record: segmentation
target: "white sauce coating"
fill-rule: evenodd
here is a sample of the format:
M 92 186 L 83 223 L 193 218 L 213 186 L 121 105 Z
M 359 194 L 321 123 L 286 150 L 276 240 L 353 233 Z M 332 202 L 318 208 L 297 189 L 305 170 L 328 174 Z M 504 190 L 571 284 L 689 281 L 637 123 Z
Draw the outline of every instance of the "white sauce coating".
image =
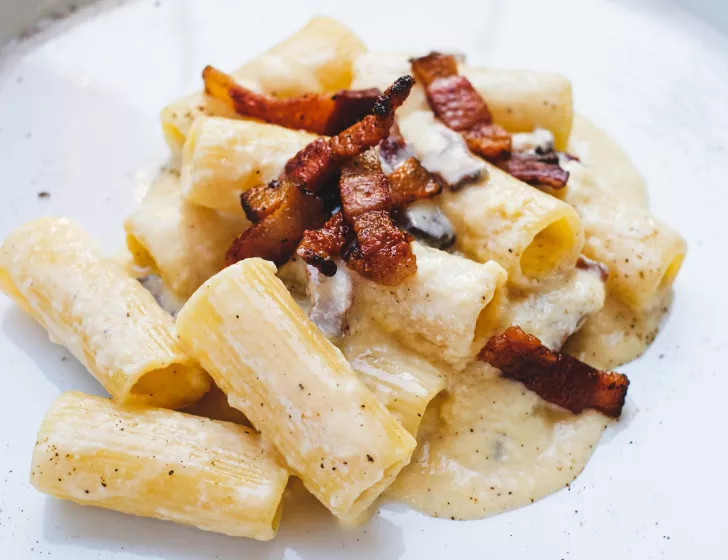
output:
M 569 485 L 585 466 L 609 419 L 591 410 L 578 416 L 549 404 L 521 384 L 501 377 L 495 368 L 480 362 L 473 362 L 459 372 L 441 364 L 436 369 L 448 379 L 448 388 L 428 406 L 417 435 L 418 447 L 411 461 L 386 494 L 432 516 L 454 519 L 476 519 L 526 505 Z M 512 291 L 502 300 L 502 328 L 513 323 L 538 336 L 548 346 L 557 350 L 566 340 L 565 351 L 597 367 L 610 370 L 640 355 L 652 341 L 670 301 L 657 305 L 649 312 L 637 315 L 607 294 L 603 282 L 596 272 L 576 269 L 562 282 L 541 287 L 535 291 L 516 293 Z M 316 323 L 329 337 L 338 337 L 341 346 L 354 339 L 359 346 L 378 345 L 370 317 L 353 313 L 345 326 L 351 294 L 351 279 L 347 273 L 325 279 L 296 259 L 278 270 L 289 288 L 300 295 L 307 285 L 311 300 L 299 297 L 298 301 Z M 400 119 L 401 130 L 425 167 L 454 185 L 484 170 L 482 163 L 469 153 L 460 136 L 445 127 L 432 134 L 433 117 L 428 111 L 415 111 Z M 599 129 L 578 119 L 570 151 L 600 172 L 609 169 L 609 179 L 629 178 L 620 183 L 621 196 L 641 206 L 646 199 L 644 184 L 629 161 Z M 514 135 L 514 149 L 525 151 L 548 146 L 554 139 L 549 131 Z M 437 364 L 438 356 L 424 356 Z M 349 272 L 342 263 L 339 270 Z
M 338 260 L 337 265 L 337 272 L 331 277 L 327 277 L 316 268 L 310 265 L 306 267 L 308 280 L 307 289 L 311 304 L 308 314 L 309 318 L 315 323 L 327 338 L 332 339 L 342 336 L 347 327 L 347 316 L 353 301 L 353 283 L 350 271 L 343 260 Z
M 442 370 L 449 378 L 448 388 L 428 408 L 418 434 L 418 447 L 409 466 L 404 469 L 386 495 L 433 516 L 454 519 L 477 519 L 529 504 L 570 484 L 584 468 L 610 419 L 592 410 L 576 415 L 549 404 L 519 383 L 500 377 L 497 370 L 484 363 L 475 362 L 461 371 Z M 558 349 L 568 338 L 566 349 L 584 361 L 606 369 L 618 366 L 641 354 L 653 339 L 668 303 L 656 306 L 653 311 L 637 315 L 607 295 L 603 280 L 597 271 L 575 269 L 562 283 L 519 294 L 512 291 L 502 303 L 504 310 L 503 324 L 518 323 L 541 338 L 545 345 Z M 636 175 L 628 159 L 622 158 L 610 163 L 623 169 L 612 170 L 612 176 Z M 548 140 L 545 134 L 522 137 L 524 150 Z M 366 321 L 351 324 L 351 333 L 363 337 Z M 607 141 L 601 135 L 591 141 L 601 146 Z M 635 192 L 631 198 L 638 201 L 645 198 L 643 192 Z M 631 181 L 632 189 L 642 189 L 642 182 Z M 605 163 L 596 160 L 595 166 L 603 167 Z M 603 134 L 594 128 L 592 134 Z

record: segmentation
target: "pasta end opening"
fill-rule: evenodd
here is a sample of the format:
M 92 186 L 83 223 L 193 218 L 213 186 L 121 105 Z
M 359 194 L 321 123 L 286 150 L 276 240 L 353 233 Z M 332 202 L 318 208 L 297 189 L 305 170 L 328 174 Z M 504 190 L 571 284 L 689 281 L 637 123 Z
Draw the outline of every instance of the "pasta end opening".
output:
M 197 366 L 174 363 L 166 367 L 151 371 L 142 376 L 131 389 L 127 401 L 134 404 L 142 404 L 174 409 L 187 407 L 197 402 L 206 394 L 210 387 L 210 378 Z
M 521 255 L 520 264 L 522 273 L 528 277 L 537 277 L 546 276 L 563 265 L 565 261 L 573 256 L 576 236 L 571 223 L 567 216 L 553 222 L 539 232 Z

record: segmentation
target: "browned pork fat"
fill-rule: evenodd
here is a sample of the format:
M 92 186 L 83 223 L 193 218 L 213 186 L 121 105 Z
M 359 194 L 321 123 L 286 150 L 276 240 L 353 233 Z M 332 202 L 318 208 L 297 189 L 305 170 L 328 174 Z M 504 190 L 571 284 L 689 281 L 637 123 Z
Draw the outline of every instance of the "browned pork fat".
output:
M 394 121 L 395 110 L 407 99 L 415 80 L 410 76 L 404 76 L 399 78 L 377 98 L 370 115 L 332 138 L 320 138 L 305 147 L 288 162 L 285 169 L 286 177 L 297 184 L 304 185 L 307 190 L 316 192 L 325 186 L 329 180 L 333 178 L 343 162 L 362 153 L 366 150 L 377 145 L 387 136 Z
M 208 65 L 203 72 L 206 93 L 225 103 L 236 111 L 239 115 L 253 118 L 288 128 L 303 130 L 325 135 L 335 135 L 360 120 L 371 112 L 380 91 L 375 88 L 360 90 L 343 90 L 334 94 L 318 94 L 308 93 L 294 97 L 282 99 L 252 91 L 237 83 L 233 77 Z
M 498 161 L 508 156 L 511 150 L 511 137 L 503 128 L 493 123 L 491 114 L 485 101 L 467 78 L 458 74 L 457 62 L 454 56 L 433 52 L 426 56 L 410 60 L 413 71 L 425 88 L 428 101 L 434 113 L 445 125 L 461 134 L 472 151 L 491 161 Z
M 507 172 L 518 179 L 532 185 L 545 185 L 557 189 L 565 187 L 569 177 L 569 172 L 560 167 L 558 156 L 555 152 L 547 154 L 514 153 L 502 163 L 501 167 Z
M 382 170 L 378 157 L 372 150 L 348 161 L 342 168 L 340 188 L 343 218 L 353 227 L 356 237 L 356 244 L 346 257 L 349 267 L 375 282 L 388 285 L 397 285 L 417 271 L 416 257 L 412 252 L 407 236 L 394 226 L 390 215 L 392 204 L 388 180 Z
M 329 216 L 321 199 L 313 193 L 325 195 L 325 188 L 337 174 L 345 161 L 380 143 L 387 134 L 394 121 L 394 112 L 405 100 L 415 82 L 409 75 L 395 81 L 376 101 L 370 115 L 337 136 L 317 139 L 297 153 L 288 163 L 281 179 L 249 190 L 240 199 L 247 216 L 254 224 L 235 241 L 228 252 L 227 259 L 229 264 L 245 258 L 261 257 L 282 265 L 296 249 L 306 230 L 316 230 L 326 222 Z M 364 244 L 366 263 L 371 257 L 370 244 Z M 394 227 L 395 243 L 403 234 Z M 331 269 L 324 256 L 323 266 Z M 313 259 L 316 251 L 308 255 Z
M 260 257 L 280 265 L 286 262 L 295 250 L 306 229 L 317 228 L 324 224 L 328 217 L 319 198 L 289 181 L 282 181 L 276 188 L 280 190 L 278 206 L 247 229 L 234 241 L 227 254 L 227 265 L 231 264 L 247 258 Z
M 336 260 L 343 255 L 345 248 L 350 244 L 354 237 L 350 227 L 343 218 L 343 214 L 339 212 L 330 218 L 322 228 L 315 230 L 308 230 L 304 232 L 303 238 L 297 250 L 297 254 L 308 264 L 315 267 L 325 276 L 332 277 L 337 271 Z
M 523 331 L 517 326 L 510 326 L 503 334 L 492 337 L 478 355 L 479 359 L 489 363 L 500 370 L 504 376 L 519 381 L 547 401 L 567 409 L 577 414 L 588 408 L 597 410 L 610 417 L 620 417 L 623 408 L 629 384 L 628 378 L 623 374 L 600 371 L 566 354 L 553 351 L 544 346 L 538 338 Z
M 415 201 L 436 196 L 442 192 L 442 186 L 420 163 L 416 158 L 411 157 L 395 169 L 388 177 L 391 194 L 391 204 L 394 209 L 401 209 Z

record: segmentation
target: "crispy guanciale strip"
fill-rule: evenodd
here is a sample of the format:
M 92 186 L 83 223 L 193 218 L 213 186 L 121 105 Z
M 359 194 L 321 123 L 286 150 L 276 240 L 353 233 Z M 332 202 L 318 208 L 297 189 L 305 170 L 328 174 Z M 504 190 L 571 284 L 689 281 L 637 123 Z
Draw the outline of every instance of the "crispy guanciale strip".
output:
M 431 173 L 424 168 L 416 158 L 411 157 L 395 169 L 388 177 L 390 187 L 392 208 L 399 210 L 417 200 L 434 197 L 441 193 L 442 185 L 435 179 Z
M 491 114 L 485 101 L 466 77 L 458 74 L 457 61 L 454 56 L 434 52 L 421 58 L 411 59 L 412 68 L 417 78 L 424 85 L 428 101 L 434 113 L 445 125 L 461 134 L 472 151 L 491 161 L 497 161 L 507 157 L 511 149 L 511 136 L 501 126 L 493 124 Z
M 289 181 L 282 181 L 277 187 L 280 191 L 280 202 L 276 208 L 246 230 L 234 241 L 227 254 L 227 263 L 231 264 L 247 258 L 258 257 L 272 261 L 279 265 L 285 263 L 294 251 L 306 230 L 318 228 L 325 223 L 328 217 L 319 198 Z
M 405 234 L 395 227 L 390 216 L 392 206 L 388 180 L 382 170 L 378 157 L 372 150 L 352 159 L 343 166 L 340 182 L 340 188 L 343 217 L 353 228 L 356 235 L 357 245 L 347 255 L 348 266 L 375 282 L 388 285 L 397 285 L 417 271 L 416 260 Z
M 629 385 L 629 379 L 623 374 L 600 371 L 566 354 L 555 352 L 542 345 L 538 338 L 524 332 L 517 326 L 511 326 L 501 335 L 492 337 L 478 355 L 479 359 L 489 363 L 500 370 L 504 376 L 519 381 L 546 400 L 569 410 L 577 414 L 588 408 L 595 409 L 610 417 L 620 417 Z
M 532 185 L 546 185 L 553 188 L 558 189 L 565 187 L 569 177 L 569 172 L 560 167 L 558 155 L 554 152 L 544 154 L 532 153 L 512 153 L 509 158 L 502 162 L 501 167 L 511 175 L 520 180 Z
M 418 159 L 413 156 L 395 120 L 390 130 L 390 135 L 381 142 L 378 149 L 379 157 L 385 169 L 391 170 L 388 175 L 393 209 L 400 210 L 409 204 L 417 200 L 437 196 L 442 190 L 442 184 L 428 171 L 421 164 Z
M 387 136 L 394 121 L 394 112 L 406 99 L 414 83 L 412 76 L 404 76 L 399 78 L 376 99 L 371 114 L 334 137 L 317 139 L 300 151 L 286 164 L 285 175 L 288 179 L 312 192 L 317 192 L 334 176 L 343 162 L 362 153 L 369 148 L 377 145 Z
M 335 137 L 316 139 L 301 150 L 287 162 L 282 178 L 287 179 L 311 192 L 321 193 L 332 182 L 342 162 L 361 153 L 385 139 L 394 123 L 394 112 L 406 99 L 414 83 L 412 76 L 405 76 L 400 78 L 381 95 L 377 99 L 370 115 Z M 281 201 L 280 194 L 274 185 L 261 185 L 248 190 L 241 197 L 241 203 L 248 219 L 255 223 L 277 208 Z
M 259 185 L 244 192 L 240 197 L 241 205 L 246 215 L 247 219 L 253 223 L 257 223 L 268 215 L 275 211 L 283 201 L 286 190 L 281 188 L 283 181 L 275 180 L 268 184 Z
M 353 241 L 353 233 L 350 227 L 343 218 L 343 214 L 339 212 L 331 217 L 322 228 L 315 230 L 306 230 L 296 252 L 307 264 L 314 266 L 323 274 L 328 277 L 333 277 L 337 270 L 336 260 L 342 256 L 346 247 Z
M 225 103 L 242 116 L 249 117 L 293 129 L 298 129 L 326 135 L 337 134 L 358 121 L 370 113 L 380 91 L 375 88 L 363 90 L 343 90 L 335 94 L 305 94 L 295 97 L 282 99 L 255 92 L 238 84 L 233 77 L 208 65 L 203 71 L 203 77 L 206 93 Z

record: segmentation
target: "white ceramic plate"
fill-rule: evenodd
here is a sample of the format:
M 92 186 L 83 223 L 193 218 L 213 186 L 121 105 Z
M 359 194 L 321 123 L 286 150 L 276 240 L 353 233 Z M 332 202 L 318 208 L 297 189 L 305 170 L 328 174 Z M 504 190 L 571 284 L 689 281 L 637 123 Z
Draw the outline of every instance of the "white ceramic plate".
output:
M 725 242 L 728 164 L 728 4 L 722 2 L 600 0 L 380 1 L 357 2 L 329 1 L 144 0 L 101 4 L 77 12 L 6 51 L 0 62 L 0 239 L 23 221 L 42 215 L 63 214 L 81 221 L 112 251 L 123 244 L 121 221 L 138 200 L 140 189 L 167 157 L 156 115 L 165 102 L 200 85 L 199 72 L 207 62 L 230 69 L 294 30 L 314 13 L 327 13 L 349 23 L 373 49 L 428 50 L 435 47 L 466 52 L 474 63 L 556 70 L 573 79 L 577 109 L 602 126 L 622 144 L 649 181 L 652 209 L 688 237 L 690 253 L 676 285 L 676 302 L 666 326 L 646 356 L 623 369 L 633 381 L 629 398 L 632 414 L 606 435 L 586 469 L 570 488 L 528 507 L 479 522 L 455 522 L 431 519 L 397 505 L 385 506 L 365 528 L 342 531 L 320 507 L 309 505 L 287 509 L 276 541 L 259 543 L 48 499 L 28 485 L 30 458 L 38 426 L 49 404 L 62 391 L 73 389 L 102 394 L 101 388 L 64 349 L 51 343 L 43 331 L 6 298 L 0 297 L 0 376 L 5 396 L 0 411 L 0 558 L 11 560 L 49 556 L 58 560 L 166 558 L 180 560 L 251 558 L 375 558 L 380 560 L 453 558 L 582 559 L 725 559 L 726 447 L 723 412 L 728 386 L 724 363 L 728 300 Z M 13 33 L 47 2 L 1 0 L 0 39 Z

